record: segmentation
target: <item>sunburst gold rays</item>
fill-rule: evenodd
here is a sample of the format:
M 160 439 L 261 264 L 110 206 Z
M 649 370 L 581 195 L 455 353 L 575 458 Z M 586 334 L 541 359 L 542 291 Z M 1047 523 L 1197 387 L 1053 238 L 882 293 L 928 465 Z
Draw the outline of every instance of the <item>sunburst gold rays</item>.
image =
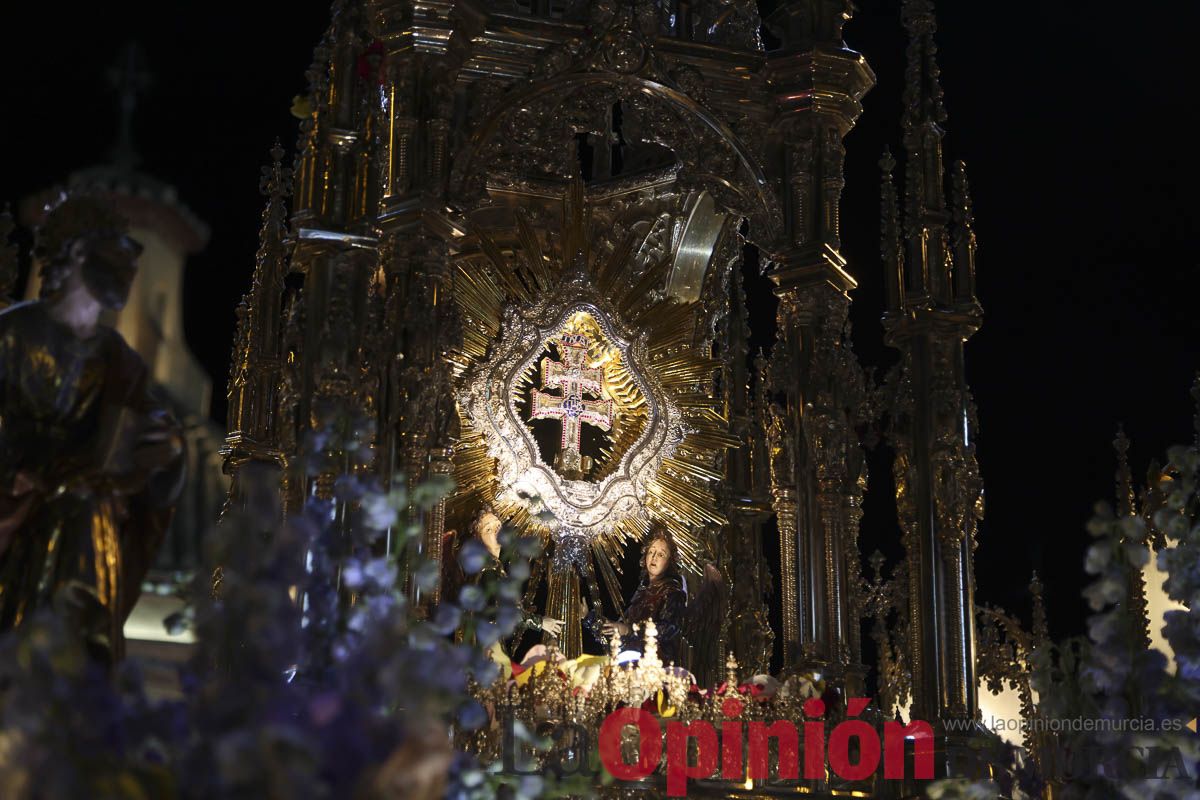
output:
M 474 361 L 484 358 L 491 344 L 499 334 L 501 325 L 500 312 L 504 297 L 503 291 L 486 269 L 481 269 L 477 261 L 465 260 L 456 264 L 453 279 L 454 299 L 462 320 L 462 343 L 448 355 L 456 379 L 460 377 Z
M 461 417 L 461 434 L 452 456 L 452 476 L 455 482 L 455 491 L 447 502 L 447 528 L 460 526 L 464 529 L 478 507 L 493 500 L 495 493 L 494 477 L 495 469 L 494 459 L 488 456 L 486 444 L 481 433 L 470 427 Z
M 517 239 L 527 267 L 534 278 L 543 289 L 547 289 L 552 284 L 553 279 L 539 240 L 532 226 L 524 209 L 517 208 L 515 215 L 517 226 Z
M 700 310 L 695 303 L 681 303 L 673 301 L 664 301 L 648 306 L 645 312 L 632 318 L 631 323 L 649 332 L 648 345 L 652 356 L 672 348 L 692 350 L 695 319 Z
M 606 372 L 606 390 L 613 399 L 618 413 L 610 438 L 611 447 L 602 449 L 602 460 L 596 479 L 603 480 L 617 464 L 615 455 L 629 448 L 640 435 L 645 426 L 648 413 L 645 397 L 638 388 L 631 373 L 623 369 L 614 369 Z
M 724 524 L 714 490 L 723 477 L 723 451 L 741 444 L 730 432 L 714 390 L 719 363 L 696 345 L 696 332 L 705 310 L 700 303 L 681 303 L 663 295 L 673 259 L 673 253 L 643 268 L 633 256 L 644 243 L 645 235 L 630 234 L 619 240 L 609 253 L 593 245 L 583 183 L 574 181 L 564 198 L 561 229 L 554 236 L 537 229 L 521 208 L 514 210 L 511 227 L 493 226 L 464 241 L 478 243 L 478 249 L 460 254 L 454 275 L 454 293 L 463 321 L 463 345 L 450 355 L 457 379 L 486 358 L 500 334 L 504 304 L 531 305 L 556 290 L 563 272 L 580 257 L 598 295 L 606 300 L 626 327 L 644 341 L 642 371 L 664 391 L 678 409 L 687 435 L 654 476 L 645 482 L 647 516 L 629 516 L 592 544 L 594 553 L 619 568 L 627 542 L 643 539 L 653 518 L 662 522 L 673 533 L 684 563 L 696 568 L 704 555 L 700 532 Z M 620 455 L 634 443 L 648 415 L 647 403 L 629 369 L 604 348 L 598 326 L 589 333 L 589 357 L 595 366 L 604 363 L 604 394 L 614 400 L 614 430 L 606 437 L 592 479 L 601 481 L 620 463 Z M 483 438 L 464 419 L 463 436 L 455 453 L 455 476 L 460 485 L 451 506 L 461 514 L 480 502 L 494 502 L 496 465 Z M 546 537 L 550 530 L 520 503 L 501 501 L 496 511 L 522 531 Z M 514 391 L 527 392 L 537 378 L 535 369 L 515 380 Z
M 663 286 L 670 271 L 671 256 L 666 256 L 647 268 L 644 274 L 633 280 L 634 275 L 629 275 L 624 290 L 615 293 L 614 305 L 622 316 L 635 323 L 639 314 L 649 306 L 657 304 L 655 288 Z
M 563 213 L 563 229 L 562 234 L 563 251 L 560 255 L 560 264 L 572 264 L 577 255 L 582 255 L 586 265 L 590 260 L 589 238 L 585 229 L 587 215 L 584 191 L 584 184 L 580 176 L 576 176 L 569 185 L 564 202 Z
M 598 269 L 596 276 L 598 290 L 604 296 L 611 296 L 623 272 L 628 269 L 628 262 L 638 238 L 636 233 L 630 232 L 624 238 L 605 259 Z
M 647 333 L 648 367 L 679 409 L 688 432 L 672 457 L 665 459 L 658 473 L 648 485 L 649 505 L 675 536 L 682 561 L 693 568 L 699 567 L 704 557 L 704 546 L 697 532 L 727 524 L 719 509 L 715 489 L 723 478 L 723 452 L 741 444 L 729 431 L 729 423 L 719 412 L 719 400 L 715 395 L 713 383 L 722 364 L 695 345 L 696 322 L 702 311 L 699 304 L 662 300 L 643 305 L 640 311 L 634 311 L 633 318 Z
M 488 233 L 481 229 L 476 235 L 480 248 L 494 268 L 493 272 L 500 282 L 508 296 L 518 303 L 528 303 L 532 301 L 534 293 L 525 281 L 521 280 L 520 270 L 508 259 Z

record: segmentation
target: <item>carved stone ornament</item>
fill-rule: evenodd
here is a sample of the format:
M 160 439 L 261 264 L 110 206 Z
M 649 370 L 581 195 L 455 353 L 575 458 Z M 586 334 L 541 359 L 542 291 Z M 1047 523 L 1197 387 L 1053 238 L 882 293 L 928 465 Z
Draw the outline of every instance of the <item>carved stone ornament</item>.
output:
M 647 358 L 645 342 L 621 328 L 616 315 L 580 281 L 568 281 L 552 296 L 524 309 L 506 308 L 502 330 L 488 359 L 464 377 L 464 388 L 458 399 L 464 414 L 486 440 L 490 457 L 496 458 L 499 499 L 514 502 L 547 522 L 556 541 L 580 536 L 589 541 L 614 531 L 622 519 L 644 517 L 648 485 L 655 479 L 664 459 L 671 457 L 686 434 L 681 412 L 644 365 Z M 549 345 L 583 321 L 600 334 L 601 344 L 619 359 L 645 403 L 644 425 L 638 437 L 622 451 L 612 453 L 616 467 L 603 470 L 603 477 L 595 481 L 571 479 L 543 459 L 539 446 L 519 404 L 529 375 L 537 370 Z

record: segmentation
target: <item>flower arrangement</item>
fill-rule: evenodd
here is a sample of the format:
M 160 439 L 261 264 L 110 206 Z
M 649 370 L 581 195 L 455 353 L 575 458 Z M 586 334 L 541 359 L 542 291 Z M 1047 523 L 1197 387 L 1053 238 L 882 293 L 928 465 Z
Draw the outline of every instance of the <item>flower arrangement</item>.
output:
M 432 589 L 440 572 L 413 547 L 423 533 L 420 516 L 451 488 L 435 481 L 408 488 L 400 476 L 387 488 L 369 476 L 371 425 L 332 406 L 307 444 L 303 463 L 316 490 L 298 513 L 281 518 L 277 474 L 249 463 L 239 476 L 243 501 L 207 536 L 203 567 L 188 590 L 191 606 L 167 624 L 195 629 L 195 654 L 180 675 L 181 699 L 150 702 L 136 661 L 110 669 L 93 661 L 59 609 L 47 608 L 0 640 L 0 796 L 7 800 L 97 798 L 161 799 L 264 798 L 457 799 L 552 796 L 554 784 L 499 774 L 452 742 L 486 723 L 487 713 L 468 688 L 493 683 L 500 670 L 486 652 L 487 644 L 509 634 L 519 616 L 520 579 L 507 577 L 468 587 L 425 619 L 410 602 L 408 589 Z M 536 555 L 536 541 L 507 537 L 504 556 L 513 575 L 528 574 L 527 560 Z M 463 623 L 476 635 L 457 641 L 451 634 Z M 382 540 L 390 535 L 393 555 L 382 555 Z M 209 575 L 220 575 L 216 591 Z

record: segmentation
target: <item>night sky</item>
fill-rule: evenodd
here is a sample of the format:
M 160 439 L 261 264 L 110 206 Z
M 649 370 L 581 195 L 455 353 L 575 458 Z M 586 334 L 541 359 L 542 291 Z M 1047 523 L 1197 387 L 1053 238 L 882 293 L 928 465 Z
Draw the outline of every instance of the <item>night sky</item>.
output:
M 977 553 L 978 598 L 1027 616 L 1026 583 L 1035 567 L 1045 576 L 1053 633 L 1082 631 L 1081 564 L 1091 506 L 1113 495 L 1113 434 L 1121 421 L 1132 438 L 1135 475 L 1193 430 L 1189 385 L 1200 363 L 1198 231 L 1193 36 L 1198 27 L 1195 4 L 1177 3 L 1154 13 L 1098 3 L 1078 15 L 1065 3 L 942 3 L 939 9 L 939 57 L 948 113 L 947 158 L 968 162 L 980 244 L 978 293 L 986 313 L 983 329 L 968 343 L 968 369 L 982 424 L 977 444 L 988 504 Z M 185 296 L 188 340 L 215 377 L 215 415 L 222 419 L 234 307 L 250 280 L 261 209 L 257 175 L 276 136 L 291 149 L 298 124 L 287 111 L 327 20 L 326 3 L 257 0 L 234 5 L 183 1 L 151 4 L 27 4 L 6 15 L 6 40 L 0 49 L 1 155 L 0 201 L 13 203 L 75 170 L 105 161 L 117 128 L 116 101 L 105 76 L 127 40 L 140 42 L 154 79 L 133 120 L 142 169 L 177 186 L 181 199 L 214 230 L 208 249 L 189 262 Z M 846 28 L 847 44 L 865 54 L 879 78 L 857 127 L 847 139 L 847 182 L 842 209 L 844 253 L 861 286 L 854 295 L 855 348 L 865 364 L 885 369 L 895 358 L 882 344 L 878 158 L 885 143 L 898 153 L 904 43 L 897 1 L 870 0 Z M 890 477 L 880 465 L 871 476 L 877 499 L 866 509 L 864 543 L 899 553 L 889 509 Z M 755 302 L 756 330 L 769 329 L 770 302 Z

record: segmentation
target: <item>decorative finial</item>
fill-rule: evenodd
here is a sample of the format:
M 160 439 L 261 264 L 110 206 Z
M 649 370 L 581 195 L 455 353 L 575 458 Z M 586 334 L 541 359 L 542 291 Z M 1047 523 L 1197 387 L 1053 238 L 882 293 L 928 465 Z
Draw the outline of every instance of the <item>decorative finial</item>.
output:
M 644 642 L 644 650 L 643 655 L 639 662 L 644 665 L 662 665 L 658 659 L 657 644 L 657 627 L 652 617 L 645 622 L 643 638 Z
M 726 683 L 729 688 L 735 688 L 738 684 L 738 676 L 737 672 L 739 665 L 733 653 L 731 651 L 727 657 L 725 666 L 726 668 Z
M 919 237 L 934 242 L 929 263 L 909 266 L 927 271 L 930 284 L 925 288 L 942 300 L 949 300 L 944 271 L 942 242 L 945 207 L 944 177 L 941 151 L 942 123 L 946 118 L 939 79 L 934 38 L 936 23 L 931 0 L 903 0 L 902 20 L 909 37 L 902 120 L 904 145 L 906 150 L 904 235 L 911 241 Z
M 903 123 L 906 133 L 912 129 L 929 124 L 937 125 L 945 121 L 947 116 L 943 103 L 943 95 L 940 83 L 940 71 L 936 61 L 936 44 L 934 38 L 936 30 L 936 17 L 932 0 L 904 0 L 901 11 L 902 22 L 909 38 L 907 49 L 906 83 L 903 95 L 904 112 Z
M 1123 429 L 1123 425 L 1118 425 L 1117 435 L 1113 442 L 1117 457 L 1116 488 L 1118 511 L 1119 516 L 1126 517 L 1136 514 L 1136 504 L 1131 471 L 1128 459 L 1128 453 L 1130 446 L 1130 441 Z
M 133 144 L 132 121 L 139 97 L 151 84 L 151 77 L 145 66 L 145 59 L 141 47 L 135 42 L 130 42 L 124 47 L 118 61 L 108 71 L 109 82 L 118 95 L 119 113 L 117 139 L 110 156 L 116 166 L 128 170 L 136 166 L 140 161 Z
M 282 162 L 285 151 L 279 139 L 277 137 L 269 152 L 273 164 L 262 168 L 259 187 L 262 194 L 274 200 L 288 195 L 290 190 L 290 170 L 283 167 Z
M 977 244 L 974 228 L 973 203 L 970 194 L 965 162 L 958 159 L 954 164 L 952 176 L 952 189 L 951 198 L 954 224 L 953 239 L 956 269 L 955 282 L 955 296 L 959 302 L 972 302 L 975 298 L 975 260 Z
M 889 148 L 885 147 L 879 163 L 881 170 L 881 254 L 884 265 L 888 310 L 898 311 L 902 304 L 902 293 L 906 287 L 904 280 L 904 259 L 901 244 L 901 232 L 897 193 L 892 175 L 896 164 Z
M 1043 585 L 1036 571 L 1034 571 L 1029 586 L 1029 590 L 1033 599 L 1033 619 L 1032 632 L 1039 644 L 1047 643 L 1049 639 L 1047 620 L 1043 597 Z
M 284 167 L 282 162 L 285 151 L 277 137 L 269 152 L 272 160 L 271 164 L 261 169 L 259 191 L 269 199 L 263 214 L 260 243 L 259 262 L 277 251 L 281 253 L 286 223 L 286 212 L 283 199 L 290 195 L 292 170 Z
M 1149 648 L 1149 622 L 1145 589 L 1145 580 L 1141 569 L 1135 565 L 1128 565 L 1128 600 L 1129 622 L 1133 636 L 1144 648 Z M 1123 429 L 1119 424 L 1116 438 L 1112 442 L 1117 454 L 1118 467 L 1116 472 L 1117 512 L 1122 519 L 1137 514 L 1135 494 L 1128 458 L 1130 442 Z
M 877 549 L 869 556 L 868 562 L 872 570 L 873 575 L 873 579 L 872 583 L 876 585 L 881 584 L 883 580 L 882 574 L 885 558 L 883 554 Z

